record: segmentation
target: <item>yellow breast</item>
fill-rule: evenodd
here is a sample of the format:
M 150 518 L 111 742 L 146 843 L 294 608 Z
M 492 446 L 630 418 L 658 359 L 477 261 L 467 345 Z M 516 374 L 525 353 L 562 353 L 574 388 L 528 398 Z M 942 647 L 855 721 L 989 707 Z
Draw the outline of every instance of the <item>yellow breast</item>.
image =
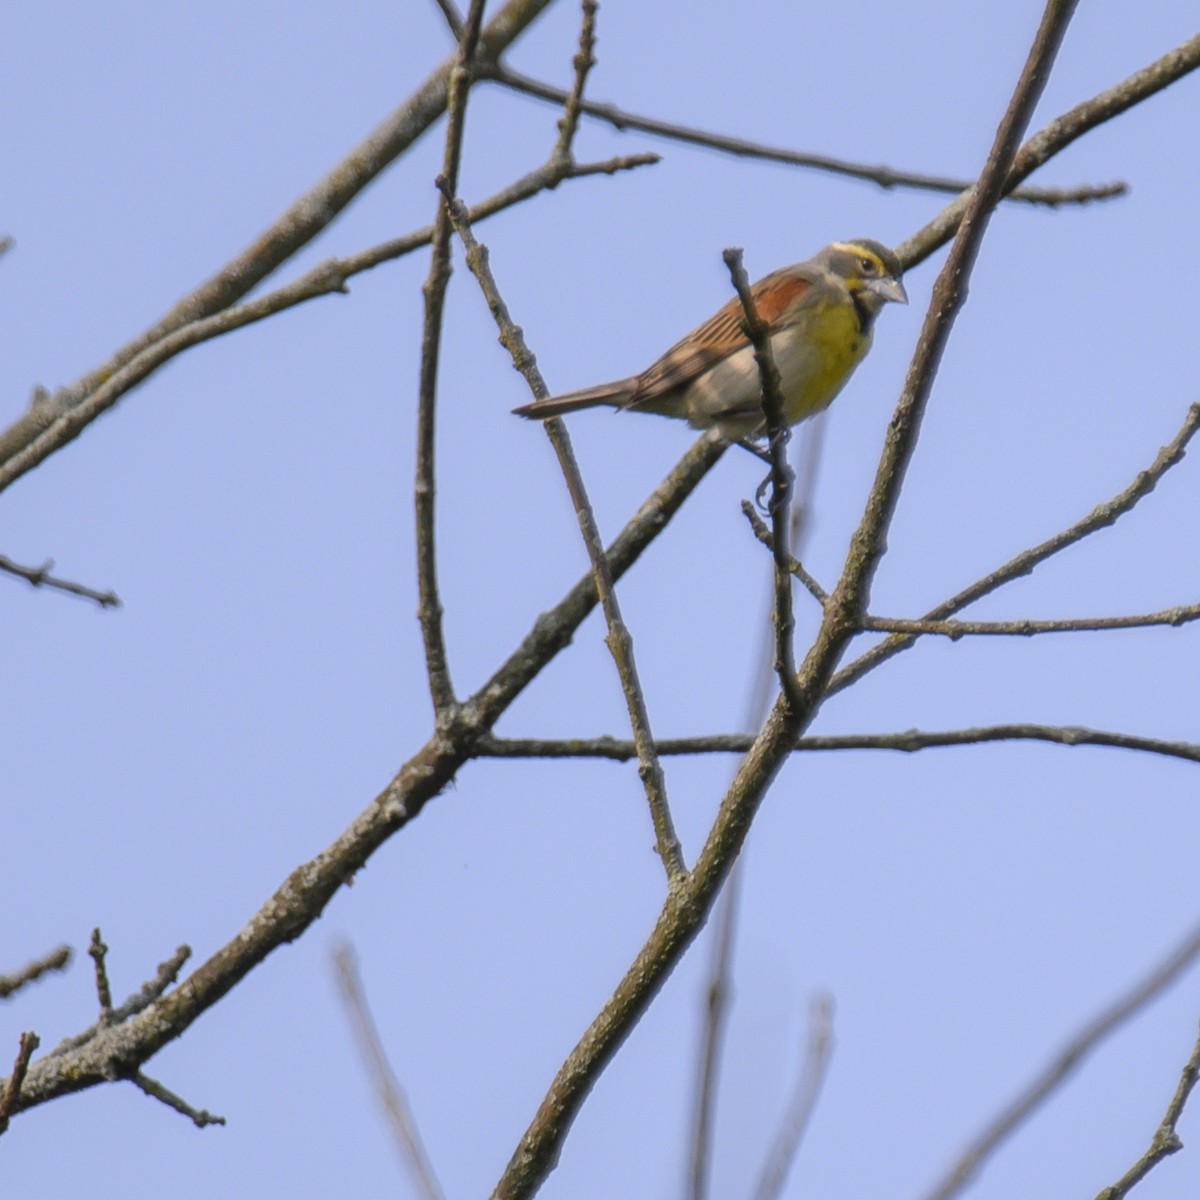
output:
M 794 328 L 781 330 L 772 337 L 772 350 L 781 375 L 783 395 L 789 423 L 796 423 L 826 408 L 838 394 L 871 346 L 871 332 L 862 332 L 857 313 L 852 303 L 837 297 L 814 305 Z

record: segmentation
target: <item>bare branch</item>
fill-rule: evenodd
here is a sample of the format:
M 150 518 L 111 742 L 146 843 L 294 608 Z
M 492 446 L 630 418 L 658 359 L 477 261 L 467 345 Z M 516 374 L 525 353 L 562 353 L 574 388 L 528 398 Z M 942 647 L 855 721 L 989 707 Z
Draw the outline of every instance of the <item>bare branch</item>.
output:
M 346 1010 L 366 1069 L 372 1078 L 395 1142 L 408 1169 L 415 1189 L 426 1200 L 444 1200 L 444 1194 L 420 1136 L 416 1122 L 404 1092 L 392 1068 L 367 1001 L 355 952 L 350 942 L 341 942 L 334 950 L 333 959 Z
M 774 592 L 775 667 L 783 694 L 793 708 L 799 707 L 794 650 L 794 623 L 788 541 L 792 489 L 795 477 L 787 458 L 787 448 L 790 436 L 781 389 L 781 378 L 772 354 L 767 328 L 759 317 L 744 268 L 741 249 L 726 249 L 723 256 L 744 311 L 744 328 L 753 348 L 760 376 L 763 409 L 769 442 L 771 495 L 768 508 L 772 519 L 774 571 Z
M 435 450 L 437 381 L 445 298 L 451 272 L 450 247 L 453 231 L 444 201 L 439 194 L 434 224 L 433 247 L 428 275 L 423 287 L 424 307 L 417 417 L 417 455 L 414 501 L 416 528 L 416 554 L 419 600 L 418 611 L 428 680 L 435 717 L 443 719 L 456 702 L 447 659 L 436 564 L 436 481 Z M 459 50 L 450 73 L 447 103 L 448 119 L 442 171 L 451 195 L 456 190 L 465 128 L 466 107 L 471 83 L 471 67 L 478 45 L 484 0 L 471 0 Z
M 1200 957 L 1200 928 L 1197 928 L 1140 982 L 1094 1018 L 1067 1043 L 1036 1078 L 1012 1100 L 976 1138 L 943 1178 L 926 1196 L 926 1200 L 949 1200 L 961 1191 L 998 1147 L 1054 1093 L 1059 1089 L 1092 1050 L 1145 1007 Z M 1132 1180 L 1122 1190 L 1106 1189 L 1102 1200 L 1118 1200 L 1136 1180 Z M 1183 1107 L 1179 1107 L 1159 1131 L 1174 1134 L 1174 1123 Z M 1196 1057 L 1189 1064 L 1194 1082 Z
M 168 1089 L 159 1082 L 139 1071 L 131 1076 L 131 1081 L 145 1094 L 159 1101 L 173 1110 L 187 1117 L 200 1129 L 213 1124 L 223 1126 L 227 1123 L 224 1117 L 194 1108 L 181 1097 Z
M 0 975 L 0 999 L 6 999 L 51 971 L 63 971 L 69 965 L 73 952 L 69 946 L 64 945 L 29 963 L 17 971 Z
M 93 601 L 102 608 L 113 607 L 120 607 L 122 603 L 118 596 L 111 590 L 103 593 L 81 584 L 56 577 L 50 574 L 56 564 L 49 559 L 40 567 L 35 568 L 22 566 L 6 556 L 0 554 L 0 571 L 25 580 L 33 587 L 45 587 Z
M 898 170 L 882 165 L 872 166 L 828 156 L 797 151 L 689 127 L 627 112 L 612 104 L 584 100 L 581 111 L 622 131 L 631 129 L 673 141 L 705 147 L 737 157 L 752 158 L 821 171 L 873 183 L 885 189 L 903 188 L 957 194 L 971 187 L 970 181 L 937 175 Z M 1119 181 L 1100 185 L 1083 185 L 1073 188 L 1022 188 L 1014 191 L 1005 199 L 1050 207 L 1091 202 L 1125 195 L 1129 185 Z M 568 95 L 564 90 L 521 73 L 496 60 L 483 66 L 482 76 L 518 92 L 561 105 Z
M 15 1110 L 33 1053 L 40 1044 L 40 1040 L 34 1032 L 25 1032 L 20 1035 L 18 1052 L 11 1072 L 0 1095 L 0 1135 L 6 1132 L 12 1114 Z
M 114 1011 L 112 1026 L 93 1027 L 32 1064 L 15 1107 L 22 1111 L 118 1078 L 128 1078 L 160 1050 L 183 1033 L 277 948 L 298 938 L 320 915 L 339 888 L 353 879 L 377 848 L 421 813 L 426 803 L 440 794 L 473 755 L 476 742 L 487 733 L 522 691 L 569 642 L 598 602 L 595 579 L 589 571 L 552 610 L 540 615 L 525 639 L 477 693 L 462 704 L 449 728 L 439 729 L 335 840 L 288 876 L 234 938 L 189 975 L 181 986 L 164 994 L 125 1019 L 120 1009 Z M 708 434 L 697 441 L 605 551 L 614 579 L 623 575 L 660 533 L 728 447 L 719 435 Z
M 662 769 L 656 755 L 643 693 L 638 676 L 631 637 L 623 621 L 610 567 L 564 422 L 557 418 L 543 423 L 556 454 L 581 528 L 608 628 L 605 641 L 616 663 L 638 752 L 639 774 L 648 800 L 656 837 L 656 847 L 672 887 L 679 886 L 687 874 L 669 806 Z M 479 282 L 500 333 L 500 342 L 509 352 L 516 369 L 523 375 L 537 400 L 550 395 L 520 328 L 513 323 L 488 265 L 487 250 L 473 236 L 462 204 L 448 196 L 448 209 L 466 250 L 467 264 Z
M 832 1030 L 833 998 L 827 995 L 818 995 L 813 1001 L 810 1012 L 808 1040 L 793 1095 L 776 1136 L 754 1194 L 754 1200 L 775 1200 L 782 1195 L 786 1180 L 812 1116 L 829 1067 L 833 1047 Z
M 1146 1152 L 1117 1183 L 1103 1190 L 1096 1200 L 1120 1200 L 1160 1162 L 1182 1148 L 1183 1144 L 1176 1131 L 1176 1125 L 1200 1076 L 1200 1038 L 1198 1038 L 1191 1055 L 1182 1072 L 1179 1083 L 1166 1112 Z

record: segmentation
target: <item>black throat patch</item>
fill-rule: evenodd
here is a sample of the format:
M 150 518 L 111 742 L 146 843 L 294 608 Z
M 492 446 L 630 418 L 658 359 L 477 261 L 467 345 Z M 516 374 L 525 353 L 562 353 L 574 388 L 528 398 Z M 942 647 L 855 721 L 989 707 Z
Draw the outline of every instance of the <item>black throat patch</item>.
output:
M 866 301 L 862 291 L 851 292 L 851 298 L 857 315 L 860 332 L 865 335 L 871 332 L 873 324 L 878 314 L 878 310 L 872 308 Z

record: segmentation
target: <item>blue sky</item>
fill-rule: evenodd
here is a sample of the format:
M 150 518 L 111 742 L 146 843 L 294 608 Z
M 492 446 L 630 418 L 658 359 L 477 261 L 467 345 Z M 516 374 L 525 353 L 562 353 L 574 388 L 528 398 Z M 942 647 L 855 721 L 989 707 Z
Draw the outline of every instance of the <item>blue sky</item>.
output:
M 0 970 L 69 941 L 82 958 L 0 1010 L 0 1060 L 30 1027 L 50 1046 L 95 1018 L 86 936 L 102 927 L 116 993 L 133 992 L 182 941 L 202 960 L 232 938 L 284 878 L 337 835 L 427 738 L 430 722 L 417 623 L 411 500 L 423 254 L 354 279 L 349 295 L 323 299 L 183 356 L 2 497 L 0 553 L 121 594 L 117 613 L 0 579 L 7 665 L 0 693 L 0 760 L 4 765 Z M 791 1083 L 812 993 L 834 995 L 837 1048 L 822 1103 L 786 1194 L 922 1196 L 957 1150 L 1065 1038 L 1169 950 L 1196 923 L 1197 768 L 1115 750 L 1005 744 L 903 756 L 863 752 L 795 758 L 766 800 L 748 843 L 732 1022 L 715 1153 L 714 1196 L 747 1193 Z M 658 914 L 664 883 L 635 769 L 609 764 L 478 762 L 379 853 L 300 942 L 276 953 L 148 1070 L 229 1126 L 202 1132 L 122 1083 L 24 1113 L 5 1137 L 3 1177 L 21 1195 L 371 1195 L 408 1188 L 355 1055 L 329 965 L 338 938 L 355 942 L 375 1013 L 449 1196 L 487 1194 L 565 1055 L 615 985 Z M 130 2 L 97 7 L 47 2 L 13 10 L 0 53 L 1 229 L 18 243 L 0 262 L 1 424 L 20 414 L 33 383 L 59 387 L 91 369 L 240 249 L 407 96 L 451 48 L 434 4 L 160 6 Z M 1005 206 L 994 219 L 933 396 L 872 599 L 876 613 L 912 617 L 1126 486 L 1175 432 L 1197 393 L 1194 133 L 1200 84 L 1193 76 L 1070 148 L 1034 181 L 1059 186 L 1127 179 L 1128 197 L 1075 210 Z M 1039 19 L 1040 5 L 695 5 L 604 6 L 590 95 L 667 119 L 855 160 L 967 176 L 979 170 Z M 480 226 L 499 283 L 555 391 L 638 371 L 731 294 L 720 250 L 739 244 L 754 276 L 848 236 L 900 242 L 942 208 L 943 198 L 723 156 L 585 122 L 579 157 L 657 150 L 663 163 L 622 177 L 575 181 Z M 478 685 L 587 564 L 547 439 L 508 410 L 527 399 L 468 272 L 456 270 L 447 313 L 439 446 L 441 566 L 452 671 L 462 692 Z M 813 732 L 879 732 L 1029 720 L 1196 740 L 1197 630 L 1181 628 L 1010 641 L 927 642 L 826 704 Z M 739 729 L 764 634 L 770 564 L 738 510 L 762 472 L 747 455 L 729 454 L 619 589 L 658 735 Z M 1100 1052 L 983 1174 L 974 1195 L 1092 1195 L 1123 1173 L 1148 1144 L 1195 1037 L 1200 978 L 1194 971 Z M 543 1196 L 680 1195 L 707 939 L 701 939 L 594 1090 Z M 1197 600 L 1197 463 L 1185 460 L 1132 515 L 970 611 L 977 618 L 1138 613 Z M 865 499 L 940 257 L 909 274 L 910 308 L 883 314 L 874 351 L 829 415 L 806 564 L 832 583 Z M 1112 84 L 1196 33 L 1191 4 L 1081 4 L 1033 126 Z M 593 412 L 570 425 L 602 531 L 611 536 L 691 442 L 679 424 Z M 596 616 L 500 724 L 509 735 L 625 734 L 628 719 Z M 479 199 L 543 161 L 556 135 L 553 108 L 487 85 L 471 97 L 461 193 Z M 428 223 L 434 210 L 440 124 L 279 277 Z M 693 859 L 734 764 L 707 758 L 667 762 L 667 781 L 686 854 Z M 579 14 L 560 2 L 519 42 L 513 65 L 565 85 Z M 1139 1188 L 1146 1199 L 1194 1193 L 1200 1161 L 1185 1149 Z M 817 612 L 799 593 L 799 636 L 815 631 Z

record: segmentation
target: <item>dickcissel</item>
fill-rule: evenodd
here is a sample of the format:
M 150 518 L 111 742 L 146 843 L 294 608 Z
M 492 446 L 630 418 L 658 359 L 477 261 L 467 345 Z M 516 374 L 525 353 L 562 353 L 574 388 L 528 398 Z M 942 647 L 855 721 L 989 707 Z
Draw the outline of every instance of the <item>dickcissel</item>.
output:
M 779 372 L 787 422 L 793 425 L 828 407 L 871 347 L 875 318 L 887 302 L 907 303 L 900 262 L 892 251 L 873 239 L 833 243 L 808 260 L 770 273 L 751 288 L 758 315 L 768 330 L 773 357 Z M 716 428 L 731 441 L 758 437 L 765 432 L 759 369 L 743 326 L 744 308 L 737 296 L 639 375 L 540 400 L 513 410 L 530 419 L 546 419 L 598 405 L 685 419 L 696 429 Z

